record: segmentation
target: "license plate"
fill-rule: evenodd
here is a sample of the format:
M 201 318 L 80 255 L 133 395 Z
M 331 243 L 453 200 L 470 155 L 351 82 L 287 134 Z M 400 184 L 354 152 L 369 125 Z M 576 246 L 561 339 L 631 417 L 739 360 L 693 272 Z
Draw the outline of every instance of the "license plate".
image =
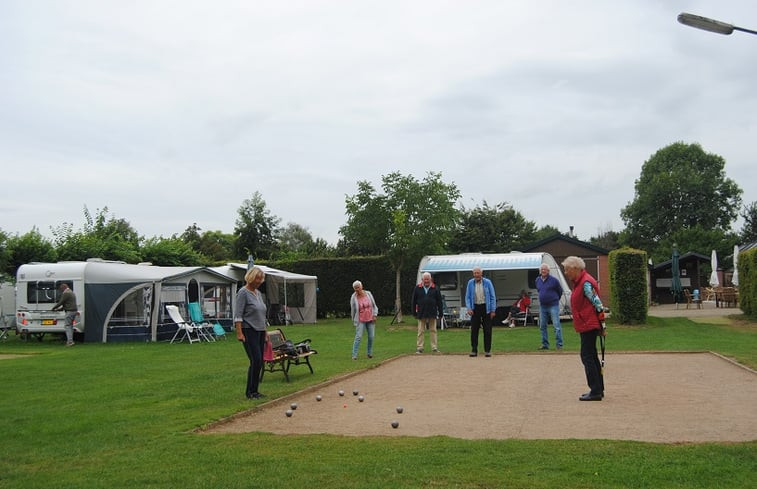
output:
M 57 320 L 53 319 L 44 319 L 40 322 L 43 326 L 48 325 L 55 325 L 57 324 Z

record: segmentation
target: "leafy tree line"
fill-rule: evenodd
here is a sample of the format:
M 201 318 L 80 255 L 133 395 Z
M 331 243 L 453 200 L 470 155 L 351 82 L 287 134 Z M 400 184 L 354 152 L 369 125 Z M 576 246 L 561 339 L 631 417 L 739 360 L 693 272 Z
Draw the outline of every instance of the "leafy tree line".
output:
M 13 277 L 18 265 L 32 261 L 82 260 L 93 257 L 136 263 L 149 262 L 159 265 L 211 265 L 234 261 L 245 261 L 250 254 L 257 260 L 291 262 L 305 258 L 381 255 L 388 257 L 396 277 L 396 308 L 400 310 L 401 289 L 398 277 L 425 254 L 472 252 L 507 252 L 560 232 L 551 224 L 539 227 L 507 202 L 491 204 L 485 201 L 471 209 L 458 205 L 461 196 L 456 184 L 444 182 L 441 174 L 431 172 L 421 178 L 394 172 L 382 177 L 380 188 L 367 181 L 358 181 L 356 194 L 345 196 L 346 223 L 339 228 L 340 239 L 334 247 L 321 238 L 314 238 L 305 226 L 291 222 L 284 225 L 268 208 L 261 194 L 256 192 L 242 202 L 238 210 L 233 233 L 202 229 L 194 222 L 183 233 L 167 237 L 143 237 L 124 219 L 110 215 L 107 207 L 93 214 L 84 207 L 84 223 L 79 230 L 68 222 L 52 229 L 53 240 L 48 240 L 35 228 L 23 235 L 11 235 L 0 230 L 0 272 Z M 620 231 L 601 230 L 587 241 L 609 250 L 627 246 L 646 251 L 655 263 L 669 259 L 674 242 L 681 251 L 696 251 L 707 254 L 713 248 L 723 256 L 730 254 L 733 244 L 757 241 L 757 201 L 741 208 L 741 188 L 725 175 L 725 161 L 721 156 L 707 153 L 698 145 L 678 142 L 661 149 L 642 165 L 640 177 L 635 183 L 634 199 L 619 212 L 627 228 Z M 740 234 L 729 229 L 738 214 L 745 220 Z

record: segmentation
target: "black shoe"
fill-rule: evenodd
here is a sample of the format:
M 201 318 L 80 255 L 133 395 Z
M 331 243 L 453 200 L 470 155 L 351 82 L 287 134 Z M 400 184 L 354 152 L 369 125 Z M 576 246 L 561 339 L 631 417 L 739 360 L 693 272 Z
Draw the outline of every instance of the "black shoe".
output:
M 259 393 L 254 393 L 250 395 L 249 394 L 248 399 L 261 399 L 267 397 L 263 394 Z
M 491 353 L 490 352 L 486 352 L 485 355 L 485 357 L 491 357 Z
M 549 347 L 547 346 L 542 346 L 538 349 L 541 350 L 549 350 Z
M 477 357 L 477 352 L 471 352 L 469 355 L 469 357 Z
M 581 401 L 601 401 L 603 397 L 603 395 L 601 394 L 597 394 L 585 393 L 579 397 L 580 402 Z

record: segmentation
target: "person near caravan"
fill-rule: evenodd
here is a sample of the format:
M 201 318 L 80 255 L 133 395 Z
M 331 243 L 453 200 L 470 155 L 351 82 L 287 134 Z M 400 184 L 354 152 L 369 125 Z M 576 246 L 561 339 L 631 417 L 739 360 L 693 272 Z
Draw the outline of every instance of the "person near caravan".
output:
M 548 319 L 551 319 L 554 329 L 556 346 L 557 350 L 563 349 L 563 340 L 559 313 L 560 300 L 563 294 L 563 289 L 558 279 L 550 274 L 549 266 L 543 263 L 540 268 L 540 274 L 536 279 L 535 284 L 538 291 L 539 305 L 539 325 L 541 333 L 541 350 L 549 350 Z
M 354 291 L 350 299 L 351 316 L 355 327 L 355 335 L 352 350 L 352 359 L 357 361 L 360 344 L 362 340 L 363 335 L 367 330 L 367 346 L 366 351 L 368 359 L 373 357 L 373 345 L 375 334 L 375 324 L 378 314 L 378 308 L 371 292 L 363 289 L 362 281 L 357 280 L 352 283 Z
M 518 298 L 511 306 L 507 317 L 501 322 L 507 325 L 511 328 L 515 327 L 515 319 L 519 313 L 527 314 L 531 304 L 531 299 L 528 292 L 522 289 L 519 294 Z
M 64 328 L 67 341 L 66 346 L 74 346 L 73 335 L 73 326 L 78 311 L 77 306 L 77 300 L 74 293 L 66 283 L 62 283 L 59 287 L 61 295 L 57 303 L 52 308 L 53 311 L 62 310 L 65 312 L 65 324 Z
M 245 394 L 248 399 L 258 399 L 266 397 L 258 391 L 263 362 L 263 352 L 267 337 L 266 326 L 267 308 L 263 297 L 259 289 L 265 279 L 265 272 L 258 266 L 253 266 L 246 273 L 244 277 L 246 285 L 239 289 L 236 297 L 234 311 L 234 321 L 237 339 L 242 343 L 249 362 Z
M 424 342 L 425 330 L 427 325 L 430 332 L 430 339 L 432 352 L 439 354 L 437 334 L 437 318 L 443 317 L 443 303 L 442 294 L 433 282 L 430 272 L 424 272 L 422 275 L 422 281 L 414 288 L 411 304 L 411 310 L 418 321 L 418 325 L 416 347 L 416 353 L 421 354 L 424 350 Z
M 602 322 L 604 318 L 604 308 L 599 297 L 599 289 L 596 281 L 585 269 L 585 263 L 581 258 L 574 256 L 569 256 L 562 263 L 566 278 L 572 281 L 573 287 L 571 298 L 571 306 L 574 328 L 580 335 L 580 354 L 590 392 L 584 394 L 579 397 L 579 401 L 601 401 L 604 396 L 604 383 L 602 370 L 596 345 L 597 338 L 605 333 L 602 327 Z
M 473 278 L 468 281 L 465 299 L 467 314 L 471 316 L 471 352 L 469 356 L 476 357 L 478 352 L 479 329 L 483 329 L 485 357 L 491 357 L 492 330 L 492 322 L 496 309 L 496 296 L 493 284 L 488 278 L 483 277 L 483 273 L 480 267 L 477 266 L 473 268 Z

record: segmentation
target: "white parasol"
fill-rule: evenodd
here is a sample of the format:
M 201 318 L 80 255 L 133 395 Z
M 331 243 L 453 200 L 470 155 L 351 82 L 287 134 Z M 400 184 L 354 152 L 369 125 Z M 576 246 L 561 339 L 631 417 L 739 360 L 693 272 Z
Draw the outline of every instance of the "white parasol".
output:
M 738 265 L 739 245 L 734 245 L 733 260 L 733 267 L 732 284 L 735 286 L 739 286 Z
M 719 279 L 717 273 L 718 262 L 717 261 L 717 253 L 713 248 L 711 256 L 711 266 L 712 270 L 711 275 L 709 280 L 709 284 L 714 287 L 718 287 L 720 284 Z

